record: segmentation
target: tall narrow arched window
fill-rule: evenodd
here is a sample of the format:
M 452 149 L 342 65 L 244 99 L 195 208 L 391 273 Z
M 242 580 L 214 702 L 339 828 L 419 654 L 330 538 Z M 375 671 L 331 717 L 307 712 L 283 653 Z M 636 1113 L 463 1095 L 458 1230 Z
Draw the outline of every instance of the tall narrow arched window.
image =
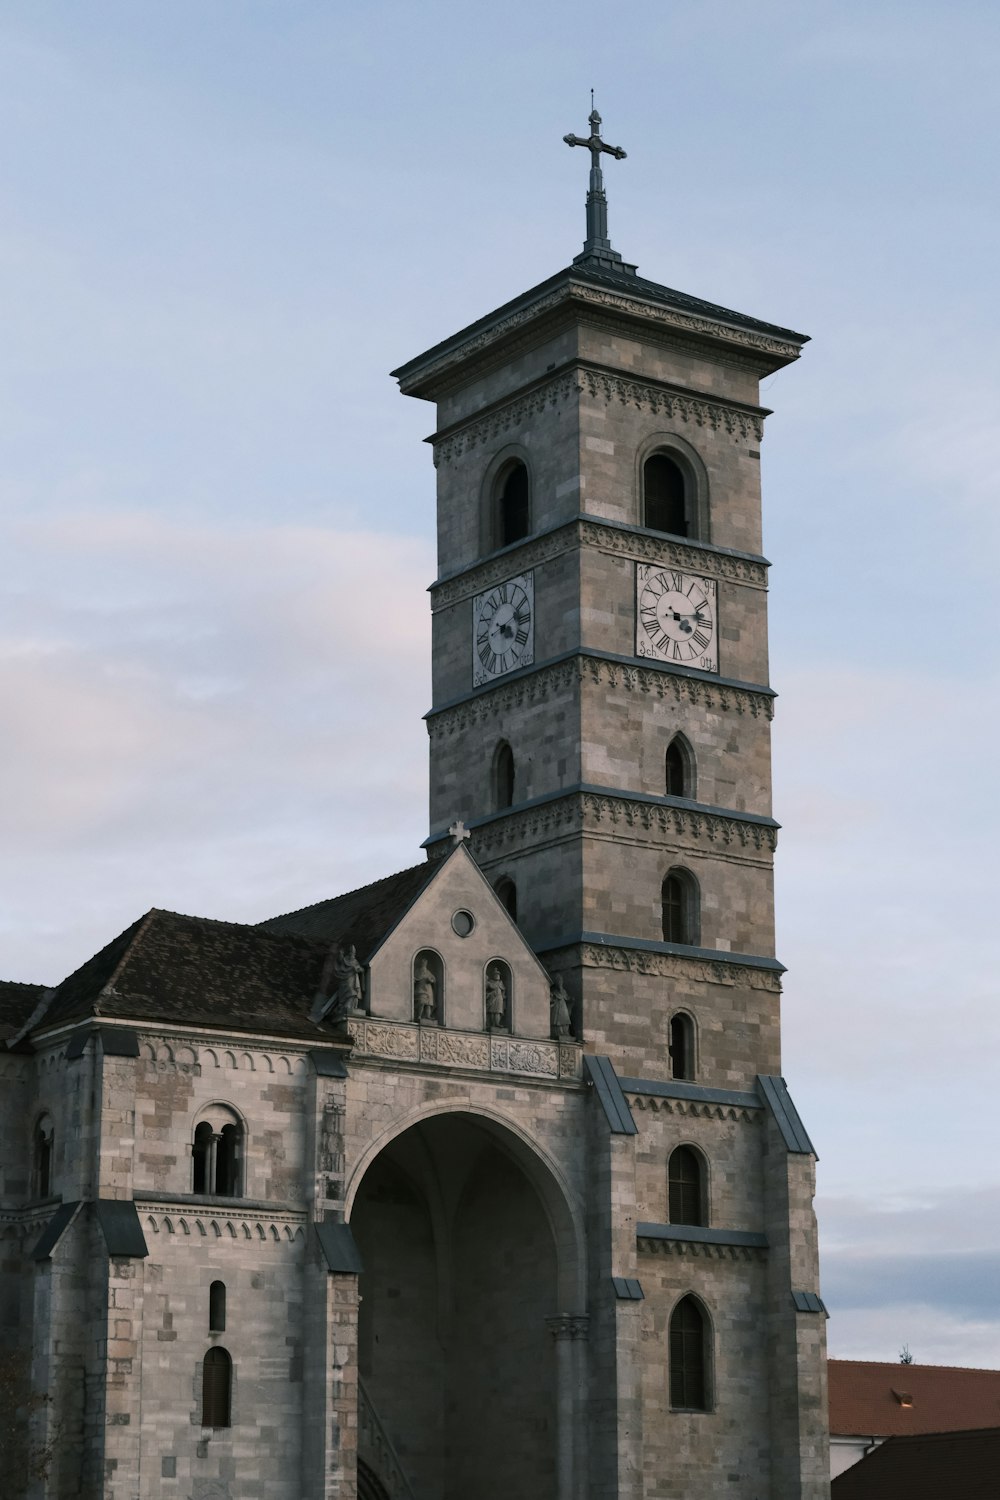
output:
M 704 1227 L 707 1221 L 704 1167 L 700 1155 L 691 1147 L 682 1145 L 677 1147 L 671 1154 L 668 1165 L 668 1210 L 670 1223 Z
M 497 546 L 505 547 L 528 536 L 530 527 L 529 481 L 527 468 L 523 463 L 517 462 L 507 469 L 501 479 L 497 499 Z
M 693 754 L 687 741 L 683 735 L 678 734 L 674 736 L 667 748 L 665 755 L 665 790 L 667 795 L 691 798 L 695 796 L 694 759 Z
M 683 1013 L 676 1013 L 670 1019 L 668 1051 L 672 1078 L 680 1080 L 691 1080 L 695 1076 L 694 1053 L 694 1026 L 691 1017 Z
M 503 741 L 498 746 L 494 756 L 493 775 L 494 806 L 498 812 L 514 805 L 516 772 L 513 752 L 508 742 Z
M 654 453 L 643 465 L 643 524 L 650 529 L 679 536 L 692 535 L 690 486 L 684 473 L 675 460 L 665 453 Z
M 687 870 L 675 868 L 669 871 L 663 881 L 661 891 L 662 923 L 663 941 L 687 945 L 697 945 L 699 938 L 699 913 L 698 888 L 693 876 Z
M 209 1294 L 209 1332 L 221 1332 L 226 1330 L 226 1286 L 222 1281 L 216 1280 L 211 1283 Z
M 508 877 L 502 877 L 497 883 L 495 889 L 497 895 L 513 921 L 517 923 L 517 889 L 514 881 Z
M 47 1113 L 40 1117 L 35 1127 L 33 1144 L 35 1196 L 43 1199 L 50 1196 L 52 1189 L 52 1174 L 54 1131 L 53 1121 Z
M 214 1104 L 202 1111 L 202 1116 L 194 1131 L 192 1145 L 192 1189 L 193 1193 L 228 1197 L 239 1197 L 243 1195 L 244 1132 L 241 1122 L 233 1109 L 221 1104 Z
M 670 1402 L 671 1408 L 704 1411 L 710 1407 L 709 1375 L 707 1351 L 707 1318 L 697 1299 L 689 1294 L 677 1304 L 670 1319 L 669 1336 Z
M 203 1364 L 202 1411 L 202 1426 L 209 1428 L 225 1428 L 231 1426 L 232 1361 L 227 1351 L 220 1346 L 215 1346 L 206 1353 Z

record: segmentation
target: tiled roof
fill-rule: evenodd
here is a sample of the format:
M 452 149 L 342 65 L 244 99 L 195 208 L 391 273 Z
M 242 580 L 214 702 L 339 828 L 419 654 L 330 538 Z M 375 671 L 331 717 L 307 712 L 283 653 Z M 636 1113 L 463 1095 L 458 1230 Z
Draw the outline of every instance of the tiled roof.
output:
M 366 963 L 375 949 L 398 922 L 438 870 L 439 863 L 428 861 L 340 896 L 261 922 L 258 927 L 270 933 L 296 934 L 329 945 L 334 942 L 353 943 L 360 962 Z
M 18 1032 L 32 1013 L 47 988 L 43 985 L 4 981 L 0 981 L 0 1041 L 4 1041 Z
M 1000 1423 L 1000 1370 L 991 1370 L 912 1364 L 834 1360 L 828 1361 L 830 1431 L 832 1435 L 889 1437 L 991 1427 Z
M 1000 1490 L 1000 1427 L 986 1429 L 890 1438 L 832 1480 L 831 1500 L 995 1500 Z
M 152 909 L 58 986 L 39 1026 L 80 1020 L 92 1016 L 213 1026 L 223 1029 L 302 1035 L 314 1029 L 307 1015 L 320 983 L 330 946 L 290 934 L 274 934 L 253 926 L 215 921 Z

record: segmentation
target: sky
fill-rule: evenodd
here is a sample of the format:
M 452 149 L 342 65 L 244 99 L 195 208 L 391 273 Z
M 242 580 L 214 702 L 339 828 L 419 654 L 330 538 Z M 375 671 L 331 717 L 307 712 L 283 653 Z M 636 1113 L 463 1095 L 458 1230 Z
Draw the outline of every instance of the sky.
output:
M 627 9 L 583 0 L 488 5 L 322 0 L 9 0 L 0 11 L 0 766 L 0 975 L 54 984 L 150 906 L 253 922 L 415 863 L 427 829 L 428 585 L 434 575 L 433 408 L 401 398 L 387 371 L 567 264 L 582 244 L 587 158 L 561 141 L 585 130 L 593 85 L 607 138 L 629 154 L 606 168 L 612 242 L 646 277 L 812 335 L 801 361 L 764 382 L 763 479 L 771 612 L 779 956 L 785 964 L 784 1074 L 818 1149 L 822 1279 L 833 1355 L 1000 1366 L 1000 1178 L 991 1113 L 1000 1036 L 995 935 L 998 703 L 997 309 L 1000 10 L 991 2 L 636 0 Z

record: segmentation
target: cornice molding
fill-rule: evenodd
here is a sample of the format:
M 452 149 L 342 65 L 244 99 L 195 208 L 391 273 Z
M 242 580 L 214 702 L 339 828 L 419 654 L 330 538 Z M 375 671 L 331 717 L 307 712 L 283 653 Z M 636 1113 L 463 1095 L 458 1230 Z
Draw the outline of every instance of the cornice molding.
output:
M 477 857 L 489 859 L 521 846 L 529 839 L 532 843 L 570 833 L 618 831 L 641 837 L 644 833 L 653 836 L 647 842 L 682 840 L 720 845 L 733 852 L 744 850 L 767 854 L 775 852 L 778 828 L 772 823 L 704 807 L 671 805 L 660 799 L 646 799 L 637 794 L 622 795 L 576 787 L 521 810 L 515 810 L 469 825 L 471 847 Z M 433 843 L 448 837 L 444 832 Z
M 605 308 L 669 328 L 738 344 L 744 348 L 779 357 L 790 361 L 799 358 L 801 351 L 797 343 L 760 332 L 649 302 L 636 297 L 575 283 L 573 287 L 573 296 L 594 306 Z
M 741 1122 L 753 1124 L 762 1118 L 760 1110 L 745 1107 L 677 1098 L 662 1098 L 634 1092 L 625 1088 L 624 1093 L 631 1108 L 641 1113 L 675 1115 L 679 1117 L 713 1119 L 730 1122 Z
M 769 719 L 773 718 L 774 693 L 750 687 L 743 687 L 711 678 L 688 676 L 663 668 L 635 665 L 582 653 L 530 670 L 510 681 L 480 691 L 459 702 L 427 713 L 426 721 L 431 739 L 453 735 L 481 723 L 500 718 L 516 708 L 537 704 L 578 684 L 623 689 L 678 703 Z
M 543 948 L 545 966 L 550 972 L 565 971 L 576 966 L 698 983 L 780 992 L 780 974 L 773 969 L 759 968 L 743 963 L 728 961 L 721 953 L 718 959 L 707 959 L 699 954 L 686 955 L 678 952 L 671 953 L 630 946 L 589 942 L 585 940 L 578 943 L 562 943 L 556 948 Z M 566 953 L 568 962 L 560 962 L 556 955 Z
M 768 568 L 765 561 L 708 546 L 668 539 L 648 532 L 601 522 L 595 518 L 582 516 L 537 537 L 530 538 L 457 575 L 430 586 L 432 612 L 437 612 L 475 595 L 517 573 L 530 569 L 576 548 L 587 546 L 639 562 L 660 564 L 760 589 L 766 589 Z
M 571 370 L 558 373 L 549 380 L 483 414 L 431 437 L 435 467 L 450 464 L 481 445 L 495 442 L 523 424 L 525 420 L 583 395 L 608 405 L 617 404 L 726 434 L 738 441 L 762 442 L 765 410 L 712 399 L 652 381 L 640 380 L 581 364 Z
M 731 1260 L 745 1262 L 765 1262 L 768 1253 L 766 1248 L 741 1245 L 726 1245 L 674 1240 L 663 1240 L 637 1236 L 637 1248 L 642 1253 L 691 1259 Z

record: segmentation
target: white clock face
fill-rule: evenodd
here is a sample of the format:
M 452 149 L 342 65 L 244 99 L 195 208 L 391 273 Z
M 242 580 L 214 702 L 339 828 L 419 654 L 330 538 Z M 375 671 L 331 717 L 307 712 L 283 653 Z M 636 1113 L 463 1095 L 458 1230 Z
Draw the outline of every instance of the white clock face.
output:
M 533 591 L 533 574 L 527 573 L 501 583 L 473 599 L 473 647 L 472 651 L 473 685 L 478 686 L 533 662 L 534 626 Z
M 715 580 L 653 565 L 639 564 L 636 575 L 636 656 L 718 672 L 717 623 L 717 590 Z

